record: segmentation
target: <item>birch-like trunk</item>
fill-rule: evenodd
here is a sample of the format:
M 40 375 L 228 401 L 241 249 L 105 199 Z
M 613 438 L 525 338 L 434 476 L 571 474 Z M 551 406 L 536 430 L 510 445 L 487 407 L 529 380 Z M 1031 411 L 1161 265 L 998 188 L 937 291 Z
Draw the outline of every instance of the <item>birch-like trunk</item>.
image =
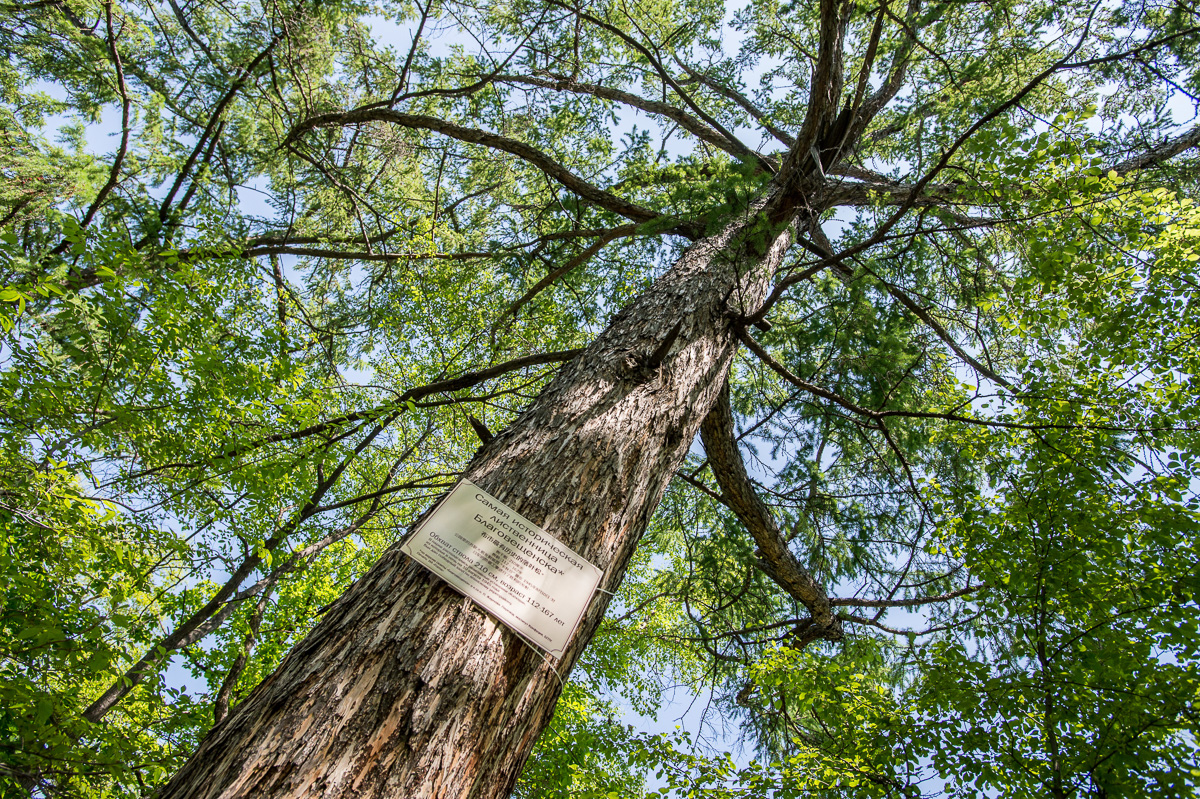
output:
M 159 799 L 322 797 L 507 797 L 540 732 L 548 723 L 562 686 L 550 662 L 473 603 L 394 548 L 331 607 L 317 627 L 228 719 L 213 729 L 190 760 L 162 791 Z M 623 310 L 585 353 L 566 365 L 517 421 L 480 450 L 463 475 L 603 568 L 602 588 L 615 590 L 649 520 L 721 388 L 735 348 L 734 319 L 759 307 L 791 238 L 781 224 L 766 242 L 746 233 L 757 212 L 694 244 L 653 287 Z M 605 614 L 607 595 L 597 593 L 556 671 L 565 678 Z

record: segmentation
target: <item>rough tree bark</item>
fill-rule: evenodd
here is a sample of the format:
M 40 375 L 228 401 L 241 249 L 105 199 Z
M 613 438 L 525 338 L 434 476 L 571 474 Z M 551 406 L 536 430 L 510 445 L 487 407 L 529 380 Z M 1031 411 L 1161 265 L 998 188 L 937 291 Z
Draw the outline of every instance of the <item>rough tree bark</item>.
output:
M 159 799 L 393 797 L 484 799 L 508 796 L 554 707 L 566 676 L 596 631 L 607 607 L 607 594 L 597 594 L 557 665 L 394 547 L 331 607 L 317 627 L 242 704 L 210 732 L 191 759 L 160 793 Z M 816 221 L 831 193 L 825 174 L 842 159 L 869 120 L 895 92 L 892 82 L 867 98 L 865 76 L 841 112 L 843 35 L 852 6 L 844 0 L 821 0 L 821 43 L 801 131 L 761 197 L 730 217 L 719 232 L 697 240 L 649 290 L 621 311 L 586 351 L 566 365 L 512 426 L 484 445 L 462 474 L 603 569 L 602 589 L 615 590 L 658 502 L 725 384 L 740 325 L 762 311 L 794 232 Z
M 506 797 L 538 736 L 550 717 L 565 676 L 593 635 L 607 607 L 607 596 L 598 592 L 561 661 L 552 668 L 542 655 L 394 547 L 327 612 L 318 626 L 228 718 L 212 730 L 193 757 L 160 794 L 161 799 L 255 797 Z M 516 422 L 482 448 L 462 474 L 603 568 L 602 588 L 615 589 L 657 504 L 722 388 L 736 344 L 735 325 L 762 304 L 791 237 L 795 184 L 774 183 L 773 193 L 718 233 L 696 242 L 650 290 L 623 310 L 582 356 L 569 363 Z
M 597 593 L 561 659 L 553 668 L 540 653 L 394 547 L 332 606 L 316 628 L 253 693 L 205 738 L 195 754 L 161 792 L 158 799 L 393 797 L 480 799 L 507 796 L 551 714 L 566 676 L 596 631 L 607 607 L 607 594 Z M 895 94 L 894 80 L 869 97 L 865 92 L 874 43 L 856 91 L 839 113 L 843 85 L 842 40 L 852 6 L 844 0 L 821 0 L 821 47 L 813 70 L 809 104 L 799 134 L 762 196 L 727 221 L 719 232 L 697 240 L 651 288 L 619 313 L 586 352 L 567 364 L 512 426 L 484 445 L 462 474 L 603 569 L 602 589 L 615 590 L 660 498 L 722 390 L 736 345 L 738 328 L 762 311 L 794 232 L 816 221 L 831 193 L 825 174 L 843 158 L 872 116 Z M 813 607 L 818 627 L 828 614 L 819 601 Z M 836 625 L 825 624 L 822 633 L 836 637 Z

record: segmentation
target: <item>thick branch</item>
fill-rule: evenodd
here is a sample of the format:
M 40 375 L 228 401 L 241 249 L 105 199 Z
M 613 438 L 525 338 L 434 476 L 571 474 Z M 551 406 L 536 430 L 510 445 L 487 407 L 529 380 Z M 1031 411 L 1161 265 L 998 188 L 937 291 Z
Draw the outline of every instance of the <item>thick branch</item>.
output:
M 299 257 L 326 258 L 361 261 L 386 262 L 401 260 L 471 260 L 492 257 L 494 253 L 482 252 L 438 253 L 345 251 L 335 249 L 279 245 L 257 247 L 245 250 L 241 253 L 242 257 L 250 258 L 268 255 L 291 255 Z
M 837 0 L 820 0 L 819 41 L 820 45 L 810 83 L 809 100 L 804 120 L 794 146 L 789 155 L 789 161 L 796 163 L 805 161 L 814 150 L 822 157 L 821 147 L 833 140 L 840 146 L 842 137 L 832 130 L 843 86 L 844 39 L 846 30 L 845 7 Z M 836 156 L 830 159 L 830 163 L 837 160 Z
M 549 177 L 588 202 L 637 222 L 646 222 L 659 219 L 660 214 L 617 196 L 579 177 L 544 152 L 526 143 L 497 134 L 456 124 L 436 117 L 404 113 L 384 108 L 364 108 L 343 112 L 323 114 L 311 117 L 298 125 L 289 133 L 286 143 L 293 142 L 306 132 L 319 128 L 351 125 L 374 121 L 385 122 L 412 129 L 429 130 L 467 143 L 476 144 L 514 155 L 536 167 Z
M 1200 124 L 1178 136 L 1168 139 L 1159 145 L 1138 155 L 1120 162 L 1111 168 L 1122 176 L 1163 162 L 1183 153 L 1188 150 L 1200 145 Z
M 652 100 L 627 92 L 595 84 L 582 83 L 565 76 L 556 76 L 552 79 L 517 75 L 500 75 L 494 79 L 498 82 L 529 85 L 556 90 L 590 95 L 615 102 L 669 119 L 693 135 L 740 160 L 760 166 L 762 158 L 736 140 L 732 141 L 698 118 L 682 109 L 668 103 Z
M 728 384 L 726 382 L 713 408 L 706 417 L 701 427 L 701 436 L 712 471 L 720 487 L 726 504 L 733 510 L 754 540 L 767 567 L 764 571 L 782 588 L 808 609 L 814 623 L 806 637 L 809 641 L 821 638 L 836 640 L 842 636 L 841 626 L 832 612 L 829 598 L 825 590 L 797 559 L 788 546 L 772 514 L 758 496 L 747 474 L 736 444 Z

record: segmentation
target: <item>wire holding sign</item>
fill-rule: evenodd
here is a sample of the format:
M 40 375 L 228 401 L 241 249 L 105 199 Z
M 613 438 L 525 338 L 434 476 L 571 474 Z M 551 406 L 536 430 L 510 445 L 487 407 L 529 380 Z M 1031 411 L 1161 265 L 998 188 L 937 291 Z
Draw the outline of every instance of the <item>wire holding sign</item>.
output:
M 602 574 L 599 568 L 505 504 L 467 480 L 462 480 L 402 545 L 400 549 L 487 610 L 522 637 L 555 657 L 563 652 L 597 588 Z

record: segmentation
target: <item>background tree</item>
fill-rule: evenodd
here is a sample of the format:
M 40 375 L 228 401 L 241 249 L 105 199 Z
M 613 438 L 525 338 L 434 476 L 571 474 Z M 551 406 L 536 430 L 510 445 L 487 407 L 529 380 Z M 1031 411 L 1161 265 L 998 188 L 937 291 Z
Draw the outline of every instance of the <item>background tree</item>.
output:
M 1196 343 L 1195 74 L 1196 12 L 1184 3 L 751 3 L 734 10 L 710 3 L 161 4 L 50 0 L 5 6 L 0 213 L 2 224 L 4 597 L 0 769 L 13 795 L 143 794 L 166 782 L 214 723 L 221 722 L 162 795 L 313 793 L 592 795 L 644 792 L 651 771 L 663 789 L 721 794 L 1193 795 L 1196 778 Z M 600 563 L 616 604 L 599 595 L 566 658 L 553 665 L 391 548 L 406 527 L 463 474 Z M 650 713 L 667 681 L 709 694 L 759 755 L 749 764 L 622 727 L 608 698 L 617 692 Z M 171 658 L 193 673 L 191 692 L 164 675 Z M 546 723 L 534 765 L 517 777 Z

